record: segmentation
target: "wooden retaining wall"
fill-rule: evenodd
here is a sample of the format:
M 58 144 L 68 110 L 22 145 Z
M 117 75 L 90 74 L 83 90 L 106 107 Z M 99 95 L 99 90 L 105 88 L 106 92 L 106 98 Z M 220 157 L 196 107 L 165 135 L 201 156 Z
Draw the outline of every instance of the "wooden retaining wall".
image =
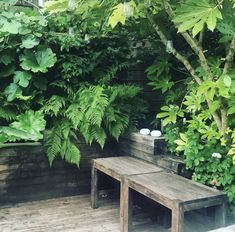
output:
M 91 159 L 99 157 L 106 157 L 105 153 L 100 150 L 98 146 L 89 146 L 83 143 L 78 145 L 81 151 L 82 156 L 81 163 L 79 168 L 75 165 L 68 164 L 60 159 L 57 159 L 50 168 L 43 146 L 31 147 L 9 148 L 0 149 L 0 204 L 4 204 L 8 203 L 26 201 L 45 199 L 57 197 L 68 196 L 80 194 L 85 194 L 90 192 L 90 165 Z M 107 182 L 104 178 L 103 182 Z M 109 151 L 108 154 L 112 154 Z

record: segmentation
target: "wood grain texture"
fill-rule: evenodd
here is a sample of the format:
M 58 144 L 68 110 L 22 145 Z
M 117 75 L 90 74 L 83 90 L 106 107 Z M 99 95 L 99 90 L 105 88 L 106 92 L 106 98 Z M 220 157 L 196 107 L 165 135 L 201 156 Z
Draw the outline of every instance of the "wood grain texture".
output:
M 76 165 L 70 165 L 58 158 L 50 168 L 45 150 L 42 146 L 32 147 L 27 147 L 0 149 L 0 205 L 12 202 L 18 202 L 36 200 L 41 200 L 55 197 L 68 196 L 79 194 L 85 194 L 90 192 L 91 166 L 91 160 L 100 157 L 107 157 L 108 152 L 102 152 L 97 145 L 89 146 L 82 142 L 78 146 L 81 151 L 82 158 L 79 169 Z M 105 180 L 102 180 L 102 185 L 105 185 Z
M 144 174 L 127 177 L 130 186 L 135 185 L 140 187 L 147 192 L 152 192 L 156 195 L 165 199 L 168 201 L 180 201 L 185 203 L 198 200 L 207 199 L 211 197 L 218 197 L 218 199 L 222 198 L 223 200 L 225 193 L 195 182 L 174 174 L 163 172 L 155 173 Z
M 90 208 L 90 195 L 82 195 L 80 196 L 60 198 L 41 201 L 31 202 L 5 206 L 0 208 L 0 231 L 3 232 L 78 232 L 120 232 L 119 215 L 119 199 L 114 199 L 109 197 L 100 199 L 101 203 L 102 203 L 99 209 L 94 210 Z M 133 217 L 133 232 L 169 232 L 169 229 L 166 229 L 156 223 L 153 217 L 154 213 L 149 211 L 142 213 L 143 209 L 135 206 Z M 184 226 L 186 232 L 205 232 L 213 228 L 210 219 L 211 218 L 203 217 L 199 214 L 186 213 Z
M 126 176 L 144 173 L 158 172 L 163 170 L 163 169 L 155 165 L 136 158 L 130 157 L 112 157 L 108 158 L 103 158 L 95 159 L 94 162 L 94 167 L 100 171 L 120 181 L 122 176 Z
M 168 208 L 172 210 L 172 221 L 171 232 L 184 232 L 184 212 L 209 207 L 216 206 L 216 226 L 224 226 L 226 223 L 226 197 L 225 193 L 192 181 L 177 175 L 171 173 L 165 172 L 157 172 L 159 173 L 140 174 L 126 177 L 125 180 L 126 186 L 128 186 L 132 189 L 155 201 Z M 131 222 L 123 224 L 127 227 L 122 231 L 128 231 L 126 229 Z M 125 206 L 128 207 L 128 201 Z

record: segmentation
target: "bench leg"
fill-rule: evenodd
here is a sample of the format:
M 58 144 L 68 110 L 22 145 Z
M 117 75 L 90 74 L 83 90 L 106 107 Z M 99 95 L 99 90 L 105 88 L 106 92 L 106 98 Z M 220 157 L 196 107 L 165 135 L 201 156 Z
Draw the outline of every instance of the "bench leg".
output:
M 123 178 L 121 181 L 120 200 L 120 231 L 123 232 L 131 232 L 132 220 L 132 210 L 133 202 L 132 195 L 132 191 L 127 184 Z
M 91 206 L 93 209 L 98 208 L 98 172 L 96 168 L 95 168 L 93 163 L 92 162 L 91 177 Z
M 226 201 L 220 205 L 216 206 L 215 209 L 215 223 L 217 227 L 225 227 L 226 225 L 227 208 L 227 204 Z
M 172 223 L 171 232 L 183 232 L 184 228 L 184 213 L 183 206 L 179 204 L 175 204 L 177 205 L 172 210 Z

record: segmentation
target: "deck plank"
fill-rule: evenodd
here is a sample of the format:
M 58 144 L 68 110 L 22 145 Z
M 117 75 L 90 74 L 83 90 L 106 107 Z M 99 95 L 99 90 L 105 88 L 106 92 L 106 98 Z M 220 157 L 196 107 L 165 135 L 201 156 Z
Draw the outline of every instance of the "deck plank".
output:
M 101 199 L 100 209 L 90 209 L 90 195 L 84 195 L 82 196 L 78 196 L 54 199 L 42 201 L 22 203 L 18 204 L 0 207 L 0 231 L 3 232 L 80 232 L 119 232 L 119 200 L 110 198 Z M 135 212 L 134 217 L 134 232 L 169 232 L 169 229 L 165 229 L 153 222 L 150 214 L 144 214 L 139 212 Z M 201 222 L 197 222 L 195 215 L 188 215 L 186 218 L 185 228 L 186 227 L 186 232 L 203 232 L 207 231 L 207 226 L 204 218 Z

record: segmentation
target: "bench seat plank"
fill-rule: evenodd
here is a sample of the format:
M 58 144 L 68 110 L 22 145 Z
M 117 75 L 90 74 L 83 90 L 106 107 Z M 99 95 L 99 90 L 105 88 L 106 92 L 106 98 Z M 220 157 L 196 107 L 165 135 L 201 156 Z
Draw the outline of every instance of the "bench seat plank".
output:
M 170 201 L 177 201 L 186 202 L 195 201 L 199 199 L 214 197 L 220 197 L 225 194 L 222 192 L 197 183 L 180 176 L 171 173 L 163 172 L 159 173 L 155 173 L 139 175 L 129 177 L 128 180 L 130 184 L 130 188 L 133 185 L 138 185 L 147 191 L 151 191 L 155 194 L 163 197 Z
M 120 181 L 123 175 L 124 176 L 128 176 L 132 175 L 150 173 L 163 171 L 163 168 L 161 168 L 155 165 L 139 159 L 132 157 L 111 157 L 109 158 L 105 158 L 95 159 L 93 164 L 96 169 L 103 172 L 108 175 Z

